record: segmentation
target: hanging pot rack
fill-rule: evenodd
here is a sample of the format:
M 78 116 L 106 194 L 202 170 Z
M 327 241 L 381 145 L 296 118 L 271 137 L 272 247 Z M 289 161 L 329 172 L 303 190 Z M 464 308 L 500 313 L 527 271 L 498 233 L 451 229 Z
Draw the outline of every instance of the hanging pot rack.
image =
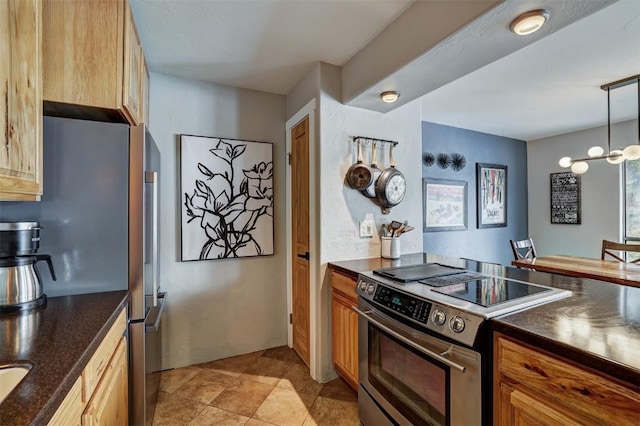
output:
M 355 136 L 352 138 L 354 143 L 360 142 L 362 144 L 366 146 L 367 145 L 371 142 L 373 142 L 385 144 L 392 144 L 394 147 L 398 145 L 399 142 L 390 140 L 381 139 L 373 138 L 362 136 Z

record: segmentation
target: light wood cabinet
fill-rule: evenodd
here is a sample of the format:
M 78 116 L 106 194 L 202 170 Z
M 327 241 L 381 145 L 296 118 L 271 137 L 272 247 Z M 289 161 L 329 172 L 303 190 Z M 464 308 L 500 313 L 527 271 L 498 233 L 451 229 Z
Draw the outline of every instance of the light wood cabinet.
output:
M 79 376 L 74 385 L 67 395 L 50 421 L 48 425 L 56 425 L 77 426 L 81 425 L 81 417 L 85 406 L 82 394 L 82 389 L 83 385 L 82 376 Z
M 527 345 L 497 333 L 494 342 L 495 357 L 494 370 L 494 424 L 499 425 L 583 425 L 587 424 L 610 425 L 640 425 L 640 396 L 639 389 L 624 385 L 612 379 L 583 368 L 569 360 L 537 350 Z
M 115 353 L 82 416 L 82 426 L 102 425 L 117 426 L 121 425 L 126 426 L 128 422 L 128 383 L 126 355 L 126 342 L 123 336 L 120 342 Z
M 143 55 L 142 60 L 142 80 L 143 78 L 142 87 L 142 121 L 147 124 L 149 124 L 149 105 L 150 83 L 150 77 L 147 65 Z
M 63 426 L 74 425 L 126 425 L 128 421 L 128 368 L 125 331 L 126 327 L 126 310 L 123 309 L 89 361 L 78 379 L 50 421 L 49 425 Z
M 45 115 L 129 123 L 136 126 L 141 120 L 142 64 L 142 52 L 134 20 L 127 0 L 43 0 L 43 94 Z
M 124 25 L 124 76 L 123 93 L 122 97 L 123 101 L 123 110 L 126 115 L 128 120 L 132 125 L 136 125 L 142 121 L 142 93 L 143 69 L 142 50 L 136 26 L 132 16 L 131 9 L 127 2 L 124 7 L 125 16 Z
M 40 200 L 42 193 L 42 75 L 41 58 L 42 22 L 41 5 L 39 0 L 2 0 L 0 4 L 0 87 L 0 200 Z
M 334 369 L 357 391 L 359 381 L 358 376 L 358 317 L 356 312 L 350 308 L 357 305 L 357 296 L 355 292 L 356 280 L 333 270 L 331 274 L 332 292 L 332 353 Z

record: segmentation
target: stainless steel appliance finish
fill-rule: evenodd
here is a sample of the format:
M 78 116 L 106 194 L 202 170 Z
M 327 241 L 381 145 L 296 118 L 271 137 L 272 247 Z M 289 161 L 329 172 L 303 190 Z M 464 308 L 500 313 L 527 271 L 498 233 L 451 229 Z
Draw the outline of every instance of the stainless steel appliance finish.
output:
M 40 250 L 51 255 L 58 280 L 54 284 L 48 274 L 41 274 L 43 289 L 49 298 L 68 295 L 126 290 L 130 291 L 128 340 L 129 344 L 130 407 L 129 424 L 144 425 L 150 423 L 158 385 L 151 368 L 159 370 L 161 315 L 164 298 L 159 296 L 160 276 L 158 257 L 158 216 L 159 210 L 158 184 L 160 177 L 160 154 L 145 126 L 131 127 L 124 124 L 86 121 L 46 116 L 43 121 L 44 194 L 41 202 L 1 202 L 0 220 L 5 222 L 29 219 L 41 224 L 43 232 Z
M 5 309 L 15 307 L 22 307 L 43 297 L 43 289 L 40 276 L 35 266 L 37 262 L 43 260 L 48 263 L 50 273 L 55 281 L 55 275 L 49 255 L 34 255 L 32 256 L 21 256 L 6 258 L 0 258 L 0 308 Z
M 153 417 L 159 384 L 156 379 L 161 367 L 161 337 L 160 326 L 166 293 L 160 294 L 160 275 L 158 258 L 159 236 L 159 187 L 160 153 L 146 126 L 142 125 L 131 128 L 130 132 L 129 225 L 129 288 L 131 292 L 130 313 L 130 333 L 131 337 L 130 354 L 131 369 L 130 374 L 131 405 L 130 424 L 135 425 L 151 424 Z
M 478 425 L 491 424 L 491 372 L 492 352 L 490 335 L 486 326 L 487 319 L 568 296 L 571 292 L 477 272 L 438 263 L 427 263 L 367 272 L 359 275 L 356 291 L 358 295 L 358 307 L 352 307 L 359 314 L 359 408 L 361 420 L 365 426 L 383 424 Z
M 46 296 L 43 292 L 42 279 L 35 265 L 40 261 L 46 261 L 52 278 L 55 282 L 56 278 L 50 255 L 35 254 L 39 248 L 41 227 L 38 222 L 0 222 L 0 314 L 27 310 L 46 304 Z
M 460 345 L 453 344 L 398 322 L 370 303 L 360 298 L 357 310 L 359 317 L 359 417 L 365 426 L 385 424 L 415 425 L 422 424 L 480 425 L 482 416 L 481 400 L 482 372 L 482 355 L 478 352 Z

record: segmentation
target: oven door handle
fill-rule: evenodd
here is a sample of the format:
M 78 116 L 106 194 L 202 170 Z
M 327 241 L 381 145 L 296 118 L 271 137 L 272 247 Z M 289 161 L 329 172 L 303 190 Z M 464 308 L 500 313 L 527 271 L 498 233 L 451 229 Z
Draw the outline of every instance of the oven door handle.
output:
M 371 317 L 366 313 L 354 306 L 350 306 L 356 313 L 393 336 L 402 342 L 412 347 L 420 352 L 437 360 L 463 373 L 466 371 L 466 367 L 460 365 L 448 359 L 443 356 L 424 347 L 410 340 Z

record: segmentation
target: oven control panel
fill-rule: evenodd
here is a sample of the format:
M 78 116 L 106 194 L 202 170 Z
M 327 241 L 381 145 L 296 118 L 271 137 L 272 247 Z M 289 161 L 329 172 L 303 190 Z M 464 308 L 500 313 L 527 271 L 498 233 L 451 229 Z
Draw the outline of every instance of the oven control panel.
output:
M 483 318 L 469 313 L 452 306 L 412 295 L 383 284 L 366 276 L 360 275 L 356 288 L 357 294 L 361 297 L 421 325 L 434 332 L 448 337 L 456 341 L 472 346 Z
M 385 287 L 379 286 L 376 291 L 373 298 L 374 301 L 402 315 L 424 324 L 428 322 L 431 305 L 430 303 Z

